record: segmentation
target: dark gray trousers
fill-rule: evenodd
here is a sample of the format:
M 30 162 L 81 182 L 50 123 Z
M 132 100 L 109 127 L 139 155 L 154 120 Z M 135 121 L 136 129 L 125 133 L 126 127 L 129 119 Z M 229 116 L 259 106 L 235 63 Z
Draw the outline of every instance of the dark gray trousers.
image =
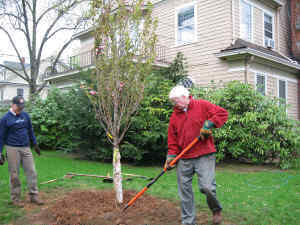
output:
M 221 205 L 217 199 L 216 194 L 215 168 L 215 160 L 216 162 L 215 154 L 211 154 L 200 157 L 189 159 L 180 159 L 177 165 L 177 174 L 178 190 L 179 196 L 181 200 L 181 214 L 182 224 L 195 224 L 196 216 L 194 197 L 192 186 L 193 176 L 196 172 L 198 180 L 198 186 L 201 192 L 206 195 L 207 204 L 212 212 L 223 210 L 222 209 Z

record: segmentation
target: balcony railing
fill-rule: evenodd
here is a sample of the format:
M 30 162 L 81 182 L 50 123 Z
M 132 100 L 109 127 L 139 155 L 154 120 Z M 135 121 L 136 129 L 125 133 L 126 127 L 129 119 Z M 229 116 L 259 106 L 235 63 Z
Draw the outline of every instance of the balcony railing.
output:
M 94 65 L 95 65 L 95 55 L 94 50 L 90 50 L 80 54 L 69 57 L 69 58 L 70 59 L 61 61 L 57 64 L 52 72 L 48 72 L 46 76 L 49 77 L 65 73 L 67 73 L 90 67 Z M 154 64 L 160 63 L 161 64 L 167 64 L 166 55 L 166 47 L 157 44 L 156 49 L 156 58 Z

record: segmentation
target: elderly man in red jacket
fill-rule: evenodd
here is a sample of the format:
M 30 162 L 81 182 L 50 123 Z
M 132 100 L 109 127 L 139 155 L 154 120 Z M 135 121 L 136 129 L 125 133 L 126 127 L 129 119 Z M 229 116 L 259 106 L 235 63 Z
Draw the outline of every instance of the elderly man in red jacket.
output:
M 196 100 L 189 96 L 189 92 L 184 86 L 176 86 L 170 91 L 169 96 L 170 101 L 174 104 L 174 110 L 171 116 L 168 131 L 168 150 L 167 159 L 165 165 L 167 169 L 171 169 L 168 164 L 186 147 L 200 134 L 201 140 L 194 145 L 188 152 L 184 154 L 177 164 L 177 173 L 178 191 L 181 202 L 181 214 L 182 224 L 187 225 L 195 225 L 195 218 L 196 216 L 192 183 L 193 176 L 196 172 L 198 179 L 198 184 L 200 191 L 206 195 L 207 203 L 213 214 L 213 224 L 220 224 L 222 220 L 221 212 L 222 208 L 216 196 L 215 165 L 215 154 L 216 150 L 211 133 L 211 129 L 216 128 L 220 128 L 227 120 L 228 116 L 228 112 L 224 109 L 205 100 Z

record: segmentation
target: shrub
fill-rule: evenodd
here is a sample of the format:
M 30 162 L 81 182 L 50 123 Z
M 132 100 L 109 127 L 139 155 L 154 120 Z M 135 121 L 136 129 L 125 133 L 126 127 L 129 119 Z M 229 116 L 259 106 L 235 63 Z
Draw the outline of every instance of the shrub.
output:
M 236 81 L 228 83 L 224 88 L 217 89 L 213 88 L 203 89 L 194 89 L 193 93 L 199 97 L 206 99 L 228 110 L 229 112 L 229 119 L 222 129 L 216 129 L 214 133 L 215 142 L 218 150 L 217 157 L 218 160 L 227 159 L 235 159 L 257 163 L 277 160 L 281 168 L 289 168 L 296 153 L 299 148 L 299 129 L 296 121 L 289 119 L 286 114 L 286 106 L 283 104 L 279 104 L 279 99 L 266 97 L 253 90 L 252 86 Z
M 132 123 L 125 137 L 123 144 L 121 146 L 122 152 L 122 157 L 129 160 L 133 160 L 136 162 L 143 162 L 148 161 L 157 162 L 161 161 L 165 158 L 167 151 L 167 133 L 169 118 L 172 111 L 172 108 L 168 100 L 168 94 L 171 88 L 174 84 L 169 80 L 162 77 L 160 71 L 156 71 L 148 77 L 149 80 L 148 85 L 145 91 L 145 96 L 137 113 L 132 119 Z
M 90 155 L 89 149 L 98 149 L 101 145 L 105 146 L 105 138 L 102 138 L 105 134 L 99 125 L 95 118 L 93 110 L 86 95 L 78 88 L 71 89 L 67 92 L 63 92 L 53 87 L 45 100 L 38 98 L 29 106 L 28 110 L 31 116 L 33 125 L 37 138 L 38 143 L 45 149 L 56 149 L 63 150 L 67 152 L 81 152 L 85 156 L 92 158 L 98 158 L 94 154 Z

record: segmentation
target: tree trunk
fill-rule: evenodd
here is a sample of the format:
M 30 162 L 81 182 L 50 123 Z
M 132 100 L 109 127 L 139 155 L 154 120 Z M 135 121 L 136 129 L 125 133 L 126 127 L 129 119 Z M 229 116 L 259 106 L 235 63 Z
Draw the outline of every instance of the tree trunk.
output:
M 121 204 L 122 202 L 123 204 L 123 193 L 122 184 L 121 167 L 121 161 L 120 163 L 121 156 L 119 150 L 119 145 L 114 145 L 113 154 L 113 175 L 114 187 L 116 195 L 117 203 Z
M 36 84 L 35 84 L 32 82 L 30 82 L 29 85 L 29 101 L 31 102 L 35 99 L 36 95 L 36 92 L 37 88 Z

